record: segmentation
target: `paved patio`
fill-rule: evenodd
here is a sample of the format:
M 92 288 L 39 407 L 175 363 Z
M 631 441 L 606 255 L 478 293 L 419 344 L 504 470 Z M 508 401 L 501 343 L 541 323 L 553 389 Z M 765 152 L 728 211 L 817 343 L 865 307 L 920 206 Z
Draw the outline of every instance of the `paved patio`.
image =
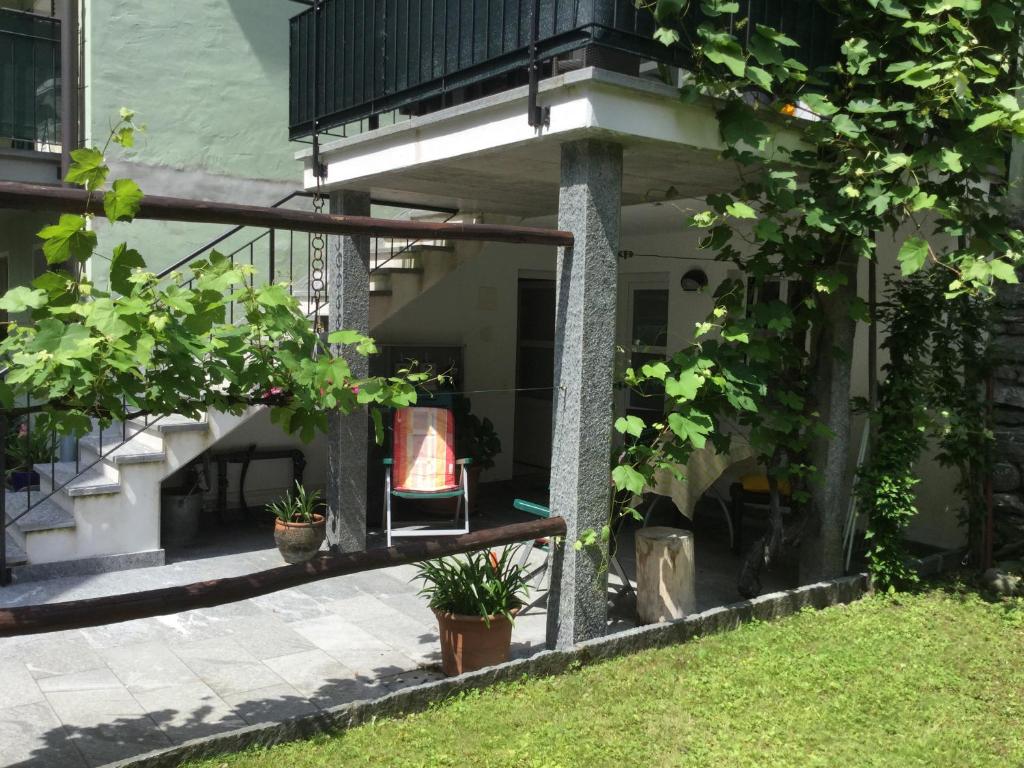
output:
M 310 713 L 358 699 L 369 698 L 439 676 L 436 622 L 413 582 L 414 567 L 404 566 L 336 578 L 229 605 L 93 628 L 0 640 L 0 765 L 57 768 L 100 765 L 209 734 Z M 224 534 L 185 552 L 165 567 L 13 585 L 0 591 L 0 606 L 27 605 L 136 591 L 261 570 L 281 564 L 265 529 Z M 706 531 L 698 530 L 698 609 L 735 601 L 735 563 L 713 525 Z M 527 655 L 544 647 L 546 615 L 541 608 L 517 620 L 513 634 L 513 655 Z M 609 631 L 632 626 L 633 605 L 629 599 L 615 598 Z M 627 531 L 620 543 L 624 568 L 632 578 L 631 537 Z M 501 522 L 484 514 L 482 524 Z

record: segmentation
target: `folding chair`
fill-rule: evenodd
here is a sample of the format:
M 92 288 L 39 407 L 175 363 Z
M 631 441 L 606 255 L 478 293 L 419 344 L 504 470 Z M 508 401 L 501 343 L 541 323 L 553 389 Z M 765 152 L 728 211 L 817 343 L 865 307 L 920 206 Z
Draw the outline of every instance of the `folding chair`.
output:
M 513 504 L 514 508 L 540 518 L 550 518 L 550 509 L 540 504 L 521 499 L 514 499 Z M 546 556 L 543 563 L 527 574 L 526 579 L 529 582 L 539 575 L 537 592 L 545 577 L 549 574 L 553 551 L 553 545 L 550 541 L 546 546 Z M 619 578 L 622 583 L 617 592 L 628 595 L 634 591 L 616 556 L 612 555 L 609 560 L 610 568 Z M 520 616 L 537 606 L 546 599 L 546 593 L 540 595 L 521 609 L 519 613 Z M 519 567 L 525 568 L 533 547 L 525 547 L 518 563 Z
M 455 436 L 454 416 L 449 409 L 429 407 L 408 407 L 396 411 L 393 418 L 393 432 L 392 457 L 385 459 L 385 527 L 387 546 L 397 537 L 458 535 L 469 532 L 469 485 L 466 467 L 472 460 L 468 458 L 456 459 L 454 454 Z M 415 500 L 458 499 L 451 528 L 439 528 L 423 524 L 395 529 L 392 518 L 392 497 Z M 456 467 L 460 468 L 456 477 Z
M 541 576 L 537 581 L 538 588 L 533 591 L 539 594 L 530 602 L 521 608 L 518 615 L 522 615 L 536 607 L 546 600 L 546 592 L 541 592 L 539 588 L 545 577 L 549 573 L 551 560 L 553 553 L 553 544 L 550 540 L 545 546 L 546 554 L 543 562 L 527 574 L 525 578 L 526 583 L 532 582 L 537 576 Z M 540 504 L 521 499 L 515 499 L 512 506 L 518 510 L 545 519 L 550 517 L 550 509 Z M 517 564 L 521 569 L 525 569 L 534 546 L 523 547 L 523 552 Z
M 743 529 L 744 517 L 749 510 L 759 511 L 765 515 L 770 514 L 770 488 L 768 478 L 765 474 L 746 474 L 730 486 L 732 528 L 732 549 L 735 554 L 741 554 L 743 545 Z M 779 499 L 781 510 L 784 515 L 791 513 L 791 490 L 789 482 L 785 479 L 780 479 L 778 483 Z

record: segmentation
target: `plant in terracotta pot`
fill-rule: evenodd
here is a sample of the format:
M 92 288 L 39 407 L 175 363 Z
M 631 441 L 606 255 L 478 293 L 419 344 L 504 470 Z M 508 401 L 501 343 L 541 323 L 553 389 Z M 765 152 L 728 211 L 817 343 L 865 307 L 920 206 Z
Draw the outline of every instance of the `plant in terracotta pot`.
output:
M 516 563 L 519 547 L 507 547 L 498 555 L 493 551 L 480 551 L 461 556 L 438 559 L 419 564 L 417 578 L 425 583 L 419 594 L 426 596 L 438 620 L 443 672 L 451 676 L 508 661 L 513 620 L 522 605 L 528 589 L 525 571 Z
M 275 515 L 275 541 L 284 560 L 291 564 L 303 563 L 313 558 L 319 550 L 326 536 L 326 518 L 322 511 L 322 505 L 319 491 L 307 492 L 305 488 L 296 482 L 294 493 L 289 493 L 282 499 L 267 505 L 267 510 Z

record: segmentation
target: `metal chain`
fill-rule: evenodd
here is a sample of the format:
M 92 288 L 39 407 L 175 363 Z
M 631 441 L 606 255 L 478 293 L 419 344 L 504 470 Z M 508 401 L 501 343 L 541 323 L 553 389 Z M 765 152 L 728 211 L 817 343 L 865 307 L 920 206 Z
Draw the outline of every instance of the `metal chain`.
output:
M 316 233 L 311 236 L 310 241 L 311 254 L 310 263 L 310 288 L 313 307 L 313 316 L 314 332 L 319 334 L 323 329 L 321 325 L 321 307 L 325 304 L 326 284 L 325 276 L 326 264 L 326 239 L 324 233 Z M 324 198 L 321 191 L 319 175 L 316 177 L 317 184 L 313 199 L 313 206 L 315 213 L 322 214 L 324 207 Z

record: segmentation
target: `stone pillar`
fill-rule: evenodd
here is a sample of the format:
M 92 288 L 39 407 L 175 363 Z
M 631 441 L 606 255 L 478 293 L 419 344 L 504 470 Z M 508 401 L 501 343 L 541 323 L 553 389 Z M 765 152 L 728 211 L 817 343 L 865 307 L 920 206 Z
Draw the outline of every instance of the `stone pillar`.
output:
M 562 145 L 558 227 L 574 233 L 575 245 L 558 251 L 554 377 L 551 512 L 567 520 L 566 544 L 556 552 L 549 595 L 547 640 L 549 647 L 568 648 L 579 642 L 605 634 L 607 623 L 607 559 L 598 546 L 575 550 L 573 544 L 585 530 L 600 531 L 608 521 L 610 506 L 610 465 L 613 411 L 613 380 L 622 164 L 622 147 L 597 140 L 582 140 Z
M 362 550 L 366 548 L 368 424 L 366 411 L 358 411 L 347 416 L 335 412 L 329 415 L 328 448 L 328 470 L 326 496 L 329 511 L 327 532 L 329 545 L 337 551 L 345 552 Z M 328 271 L 329 330 L 349 329 L 369 334 L 369 258 L 370 244 L 368 236 L 336 236 L 328 239 L 327 267 Z M 370 216 L 370 198 L 368 192 L 340 191 L 330 194 L 331 213 L 360 216 Z M 368 371 L 367 359 L 350 349 L 341 350 L 355 377 L 365 377 Z

